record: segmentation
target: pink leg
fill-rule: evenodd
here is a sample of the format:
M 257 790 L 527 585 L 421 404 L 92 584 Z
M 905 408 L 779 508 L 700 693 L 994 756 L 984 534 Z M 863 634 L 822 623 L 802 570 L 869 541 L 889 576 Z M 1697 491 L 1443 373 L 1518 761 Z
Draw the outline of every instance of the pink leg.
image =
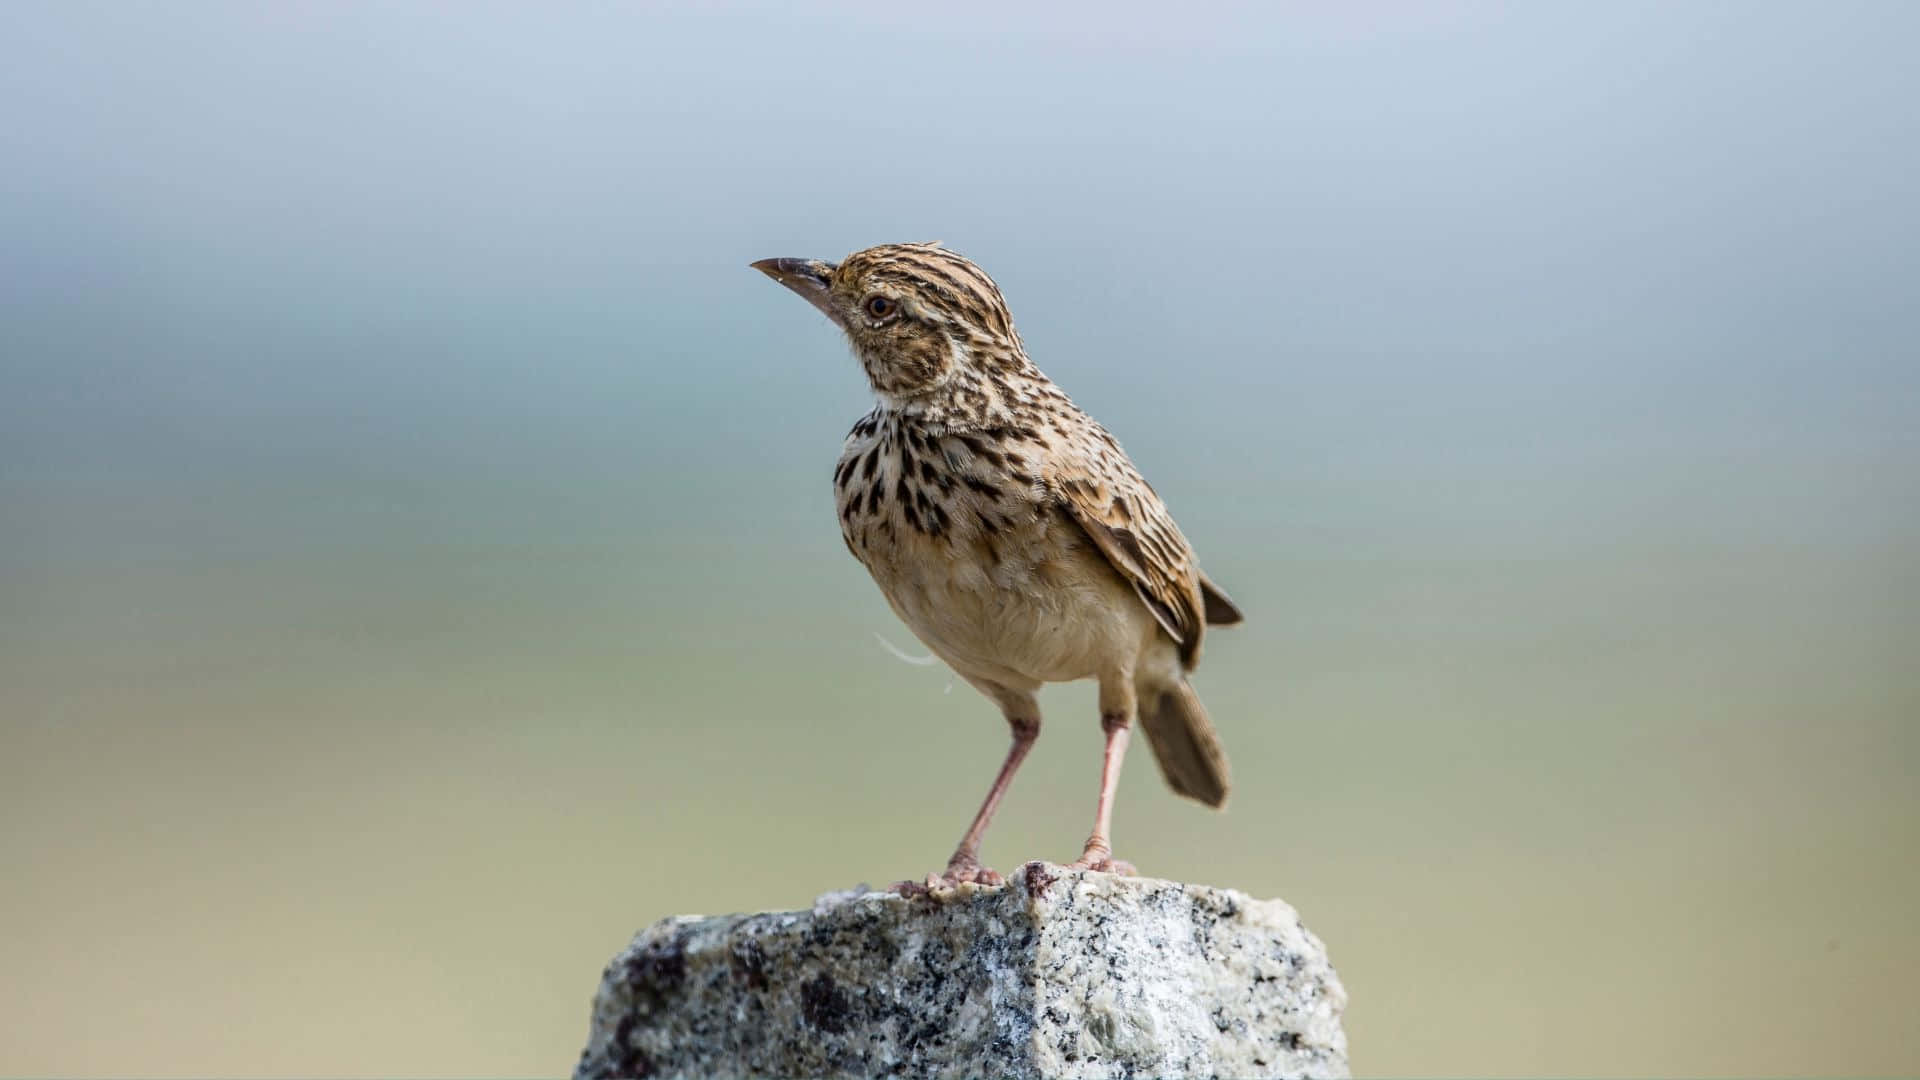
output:
M 1111 843 L 1111 820 L 1114 798 L 1130 733 L 1131 707 L 1124 711 L 1109 711 L 1103 708 L 1102 725 L 1106 740 L 1094 828 L 1080 858 L 1069 864 L 1069 868 L 1132 874 L 1135 870 L 1130 864 L 1113 859 Z
M 1012 734 L 1012 744 L 990 789 L 942 874 L 928 874 L 924 881 L 902 881 L 894 886 L 895 891 L 908 895 L 921 894 L 937 887 L 949 887 L 968 882 L 986 885 L 1003 884 L 1002 875 L 979 863 L 979 853 L 984 835 L 1019 766 L 1027 755 L 1040 730 L 1037 704 L 1031 696 L 988 684 L 975 684 L 1001 702 Z
M 1039 732 L 1039 723 L 1033 720 L 1009 718 L 1013 742 L 998 774 L 969 828 L 949 861 L 946 876 L 992 884 L 1000 884 L 1001 876 L 979 863 L 979 851 L 992 817 L 1011 783 L 1015 773 L 1029 751 Z

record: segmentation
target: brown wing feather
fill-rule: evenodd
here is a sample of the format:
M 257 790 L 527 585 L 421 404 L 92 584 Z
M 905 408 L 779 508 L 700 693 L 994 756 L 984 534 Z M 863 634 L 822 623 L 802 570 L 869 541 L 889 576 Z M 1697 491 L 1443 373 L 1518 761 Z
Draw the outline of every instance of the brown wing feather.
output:
M 1073 445 L 1056 447 L 1048 462 L 1046 484 L 1111 564 L 1127 580 L 1179 647 L 1183 664 L 1190 669 L 1196 664 L 1206 621 L 1206 608 L 1192 550 L 1163 504 L 1127 458 L 1110 441 L 1100 440 L 1097 451 Z

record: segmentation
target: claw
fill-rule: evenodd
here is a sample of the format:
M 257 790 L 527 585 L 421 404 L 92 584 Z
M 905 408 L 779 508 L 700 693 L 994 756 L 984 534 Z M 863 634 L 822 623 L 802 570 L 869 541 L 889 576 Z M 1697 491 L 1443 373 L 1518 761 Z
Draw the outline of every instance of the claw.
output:
M 969 883 L 985 886 L 999 886 L 1005 883 L 1004 877 L 990 868 L 978 865 L 957 870 L 950 869 L 942 878 L 950 884 Z
M 910 897 L 926 896 L 938 891 L 949 891 L 963 884 L 991 887 L 1005 885 L 1005 879 L 1001 874 L 974 861 L 960 861 L 956 860 L 942 873 L 936 874 L 930 873 L 921 881 L 905 880 L 895 883 L 890 890 L 901 896 Z
M 930 895 L 933 890 L 938 884 L 938 879 L 935 875 L 929 874 L 924 881 L 904 880 L 898 881 L 889 887 L 888 891 L 909 899 Z
M 1085 870 L 1127 876 L 1137 876 L 1138 872 L 1136 867 L 1127 861 L 1108 858 L 1089 859 L 1084 857 L 1066 865 L 1067 870 Z
M 1111 851 L 1103 846 L 1096 847 L 1090 846 L 1079 858 L 1066 865 L 1067 870 L 1084 870 L 1128 876 L 1137 876 L 1137 870 L 1131 863 L 1113 858 Z

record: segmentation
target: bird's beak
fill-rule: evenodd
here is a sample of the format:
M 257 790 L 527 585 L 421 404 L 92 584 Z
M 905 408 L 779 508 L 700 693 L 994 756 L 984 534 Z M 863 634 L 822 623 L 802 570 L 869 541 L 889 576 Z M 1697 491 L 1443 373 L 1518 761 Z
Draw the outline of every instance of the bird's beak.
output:
M 835 264 L 817 260 L 790 258 L 770 258 L 753 262 L 751 266 L 791 289 L 825 314 L 838 325 L 844 326 L 843 317 L 834 304 L 829 289 L 829 277 L 836 268 Z

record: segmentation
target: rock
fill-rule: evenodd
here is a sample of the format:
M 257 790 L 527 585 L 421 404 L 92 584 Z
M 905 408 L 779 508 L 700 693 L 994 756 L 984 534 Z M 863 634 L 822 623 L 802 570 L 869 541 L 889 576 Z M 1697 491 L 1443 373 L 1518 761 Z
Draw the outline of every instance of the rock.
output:
M 1322 946 L 1287 904 L 1230 890 L 1086 872 L 1032 862 L 999 887 L 964 886 L 910 899 L 862 890 L 823 896 L 811 911 L 665 919 L 637 935 L 604 973 L 577 1078 L 700 1076 L 1347 1077 L 1346 1040 L 1339 1021 L 1347 998 Z

